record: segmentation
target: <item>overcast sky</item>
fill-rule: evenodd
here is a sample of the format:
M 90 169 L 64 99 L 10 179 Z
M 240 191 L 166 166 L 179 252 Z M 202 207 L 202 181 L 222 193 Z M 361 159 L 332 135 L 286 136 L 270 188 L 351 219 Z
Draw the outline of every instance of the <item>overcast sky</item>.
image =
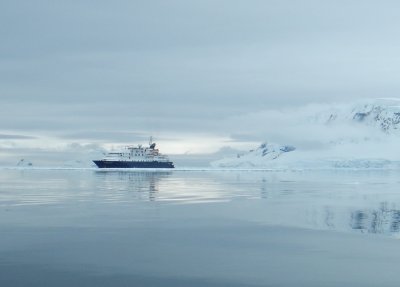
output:
M 396 97 L 400 94 L 400 1 L 284 1 L 236 1 L 230 0 L 172 1 L 96 1 L 14 0 L 0 2 L 0 143 L 11 145 L 20 142 L 52 145 L 64 141 L 82 143 L 110 144 L 140 141 L 152 134 L 163 144 L 167 152 L 207 152 L 232 143 L 247 145 L 251 140 L 236 135 L 246 134 L 247 128 L 234 120 L 247 118 L 252 131 L 248 138 L 257 138 L 257 127 L 272 123 L 251 122 L 252 116 L 269 110 L 280 110 L 313 103 L 349 101 L 361 98 Z

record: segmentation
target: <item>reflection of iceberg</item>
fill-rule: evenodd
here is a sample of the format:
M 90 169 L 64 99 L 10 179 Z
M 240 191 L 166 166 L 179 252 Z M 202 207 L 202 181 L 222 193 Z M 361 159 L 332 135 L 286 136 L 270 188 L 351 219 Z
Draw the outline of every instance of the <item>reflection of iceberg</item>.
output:
M 382 203 L 378 209 L 366 210 L 357 210 L 351 213 L 351 228 L 365 232 L 372 233 L 399 233 L 400 229 L 400 210 L 392 209 L 388 208 L 387 203 Z
M 263 224 L 288 226 L 292 227 L 349 232 L 380 233 L 390 235 L 400 235 L 400 212 L 395 203 L 400 200 L 397 190 L 399 185 L 397 173 L 377 172 L 277 172 L 254 171 L 250 172 L 225 171 L 215 172 L 205 171 L 201 172 L 193 171 L 142 171 L 138 172 L 126 171 L 107 171 L 99 170 L 94 172 L 98 178 L 95 182 L 101 196 L 105 201 L 124 202 L 132 204 L 136 201 L 153 201 L 177 203 L 204 203 L 217 202 L 222 204 L 206 205 L 202 208 L 208 211 L 202 214 L 207 217 L 216 213 L 227 212 L 236 219 L 242 221 L 256 221 Z M 390 197 L 381 193 L 383 186 L 390 193 Z
M 352 210 L 338 208 L 334 209 L 333 207 L 319 209 L 314 208 L 304 212 L 305 217 L 299 216 L 295 218 L 293 223 L 301 226 L 315 228 L 315 229 L 343 231 L 356 231 L 364 233 L 368 233 L 394 235 L 400 233 L 400 210 L 396 209 L 391 209 L 387 207 L 387 203 L 381 203 L 379 208 L 351 209 Z
M 320 230 L 330 230 L 346 232 L 352 232 L 375 233 L 400 236 L 400 210 L 396 203 L 400 201 L 400 196 L 397 192 L 400 183 L 397 172 L 368 171 L 350 172 L 345 171 L 331 172 L 268 172 L 264 171 L 242 172 L 234 172 L 230 171 L 213 173 L 215 179 L 220 185 L 219 189 L 227 192 L 219 192 L 220 199 L 232 201 L 239 198 L 256 199 L 261 199 L 255 202 L 242 201 L 229 203 L 239 210 L 245 210 L 244 206 L 252 206 L 244 212 L 240 212 L 237 216 L 238 220 L 255 220 L 260 223 L 270 225 L 277 225 Z M 381 193 L 384 187 L 387 193 Z

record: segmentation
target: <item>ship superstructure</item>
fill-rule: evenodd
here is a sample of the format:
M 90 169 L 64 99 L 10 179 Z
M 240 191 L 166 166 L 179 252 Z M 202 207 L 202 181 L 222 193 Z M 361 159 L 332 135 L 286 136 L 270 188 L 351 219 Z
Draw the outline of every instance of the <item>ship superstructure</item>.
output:
M 144 147 L 140 144 L 136 146 L 128 146 L 123 150 L 119 152 L 111 152 L 106 155 L 102 160 L 94 160 L 93 162 L 100 168 L 174 168 L 174 164 L 169 159 L 166 155 L 160 154 L 158 149 L 156 149 L 156 143 L 152 143 L 152 138 L 150 138 L 149 145 L 148 147 Z

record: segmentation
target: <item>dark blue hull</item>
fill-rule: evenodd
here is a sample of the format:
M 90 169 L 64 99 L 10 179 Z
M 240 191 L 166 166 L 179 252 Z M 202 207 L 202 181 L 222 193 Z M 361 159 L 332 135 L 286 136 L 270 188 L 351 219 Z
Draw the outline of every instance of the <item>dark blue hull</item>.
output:
M 143 161 L 111 161 L 97 160 L 92 161 L 100 168 L 174 168 L 174 166 L 172 162 L 163 162 L 153 161 L 149 162 Z

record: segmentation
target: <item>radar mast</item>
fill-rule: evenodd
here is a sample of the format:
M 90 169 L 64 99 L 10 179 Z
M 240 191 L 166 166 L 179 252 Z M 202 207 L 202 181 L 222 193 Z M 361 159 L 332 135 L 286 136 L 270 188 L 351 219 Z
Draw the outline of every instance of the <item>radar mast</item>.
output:
M 154 137 L 150 136 L 149 143 L 150 149 L 155 149 L 156 143 L 153 143 L 153 138 Z

